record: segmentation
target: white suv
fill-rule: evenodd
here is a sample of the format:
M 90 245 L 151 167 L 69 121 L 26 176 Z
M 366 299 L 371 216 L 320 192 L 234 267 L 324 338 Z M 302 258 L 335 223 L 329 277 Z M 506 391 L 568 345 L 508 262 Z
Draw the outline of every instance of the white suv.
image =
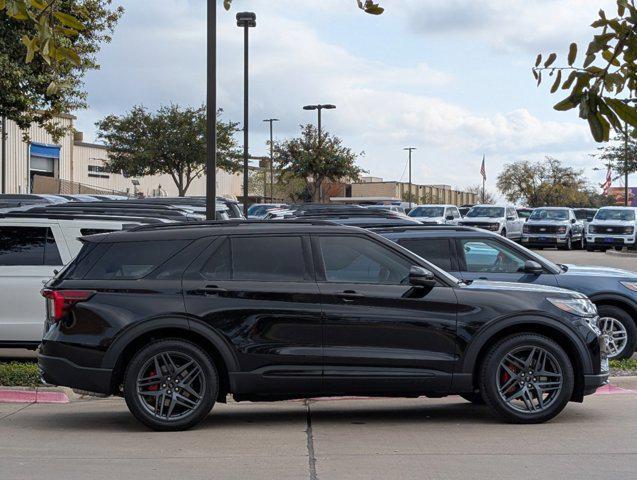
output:
M 588 224 L 586 236 L 587 250 L 592 251 L 598 249 L 605 250 L 612 247 L 619 249 L 624 247 L 635 248 L 636 244 L 636 208 L 632 207 L 620 207 L 610 206 L 600 208 L 595 215 L 592 221 Z
M 144 223 L 144 220 L 110 220 L 78 218 L 74 219 L 59 219 L 36 216 L 30 217 L 12 217 L 8 215 L 0 219 L 0 306 L 0 347 L 36 347 L 40 342 L 43 331 L 43 305 L 40 293 L 44 283 L 54 275 L 55 271 L 60 269 L 77 255 L 82 245 L 77 237 L 120 230 L 126 225 Z
M 426 225 L 438 225 L 442 224 L 457 225 L 459 220 L 462 218 L 457 206 L 446 204 L 427 204 L 423 205 L 417 205 L 409 212 L 408 216 Z
M 469 210 L 464 218 L 459 223 L 460 225 L 480 228 L 498 233 L 511 239 L 520 240 L 522 236 L 522 231 L 525 221 L 519 217 L 514 206 L 506 205 L 475 205 Z

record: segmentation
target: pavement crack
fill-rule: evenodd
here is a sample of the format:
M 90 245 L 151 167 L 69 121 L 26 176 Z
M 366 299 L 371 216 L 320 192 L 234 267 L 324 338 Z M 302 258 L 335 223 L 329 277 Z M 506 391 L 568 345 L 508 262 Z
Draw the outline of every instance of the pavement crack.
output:
M 0 416 L 0 420 L 3 420 L 22 411 L 31 406 L 35 404 L 35 402 L 31 402 L 20 408 L 14 411 L 9 413 L 2 416 Z
M 309 480 L 318 480 L 316 469 L 316 460 L 314 448 L 312 425 L 311 414 L 310 402 L 307 398 L 304 402 L 306 407 L 306 426 L 307 448 L 308 452 L 309 474 Z

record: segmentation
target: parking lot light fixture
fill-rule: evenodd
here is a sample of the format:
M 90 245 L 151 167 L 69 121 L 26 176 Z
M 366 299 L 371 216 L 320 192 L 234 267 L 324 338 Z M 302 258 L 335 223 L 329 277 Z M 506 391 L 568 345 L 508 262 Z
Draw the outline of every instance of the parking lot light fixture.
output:
M 321 142 L 322 138 L 322 118 L 321 113 L 323 109 L 331 110 L 336 108 L 336 106 L 332 104 L 317 104 L 315 105 L 306 105 L 302 107 L 305 110 L 317 110 L 318 115 L 317 122 L 317 130 L 318 134 L 317 145 L 320 153 Z M 322 190 L 319 194 L 319 202 L 323 201 L 322 200 Z
M 415 148 L 417 147 L 406 147 L 403 149 L 409 152 L 409 205 L 410 211 L 412 208 L 412 151 L 417 149 Z
M 244 119 L 243 123 L 244 143 L 243 160 L 244 158 L 243 173 L 243 205 L 244 215 L 247 219 L 248 201 L 248 191 L 249 149 L 249 32 L 249 28 L 256 27 L 256 14 L 252 12 L 240 12 L 236 14 L 237 26 L 244 29 Z

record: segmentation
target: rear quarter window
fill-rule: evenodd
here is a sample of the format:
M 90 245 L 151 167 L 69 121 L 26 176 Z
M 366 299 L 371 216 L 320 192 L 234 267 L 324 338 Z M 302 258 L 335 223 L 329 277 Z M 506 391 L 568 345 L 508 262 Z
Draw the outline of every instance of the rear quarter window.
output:
M 143 242 L 126 242 L 100 243 L 87 252 L 83 258 L 79 257 L 74 272 L 71 272 L 69 278 L 99 280 L 127 280 L 143 278 L 165 262 L 189 244 L 190 240 L 166 240 L 168 241 Z

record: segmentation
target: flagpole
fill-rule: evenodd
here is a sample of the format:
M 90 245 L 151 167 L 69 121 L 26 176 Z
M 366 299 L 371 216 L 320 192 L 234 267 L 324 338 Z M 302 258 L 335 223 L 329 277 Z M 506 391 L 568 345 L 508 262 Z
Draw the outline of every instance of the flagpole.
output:
M 482 202 L 484 205 L 485 201 L 485 179 L 483 176 L 482 189 Z

